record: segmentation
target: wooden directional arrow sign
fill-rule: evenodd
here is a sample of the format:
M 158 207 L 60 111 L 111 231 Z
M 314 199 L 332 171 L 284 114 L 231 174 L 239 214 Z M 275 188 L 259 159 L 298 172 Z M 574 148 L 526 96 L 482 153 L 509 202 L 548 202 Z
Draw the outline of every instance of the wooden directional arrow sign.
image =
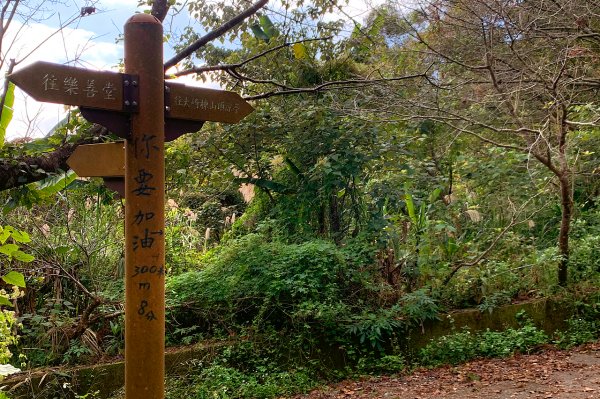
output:
M 82 145 L 78 146 L 70 157 L 68 158 L 67 163 L 72 170 L 80 177 L 102 177 L 106 186 L 110 189 L 117 192 L 123 198 L 125 198 L 124 180 L 125 170 L 125 141 L 120 142 Z
M 124 176 L 125 170 L 125 144 L 122 142 L 82 145 L 78 146 L 70 157 L 68 158 L 67 163 L 72 170 L 80 177 L 120 177 Z
M 233 92 L 195 87 L 170 82 L 166 82 L 165 87 L 167 103 L 166 104 L 166 117 L 170 118 L 200 121 L 208 121 L 228 123 L 237 123 L 255 109 L 235 92 Z
M 8 79 L 35 99 L 39 101 L 120 111 L 126 110 L 123 87 L 128 75 L 105 71 L 96 71 L 39 61 L 9 75 Z

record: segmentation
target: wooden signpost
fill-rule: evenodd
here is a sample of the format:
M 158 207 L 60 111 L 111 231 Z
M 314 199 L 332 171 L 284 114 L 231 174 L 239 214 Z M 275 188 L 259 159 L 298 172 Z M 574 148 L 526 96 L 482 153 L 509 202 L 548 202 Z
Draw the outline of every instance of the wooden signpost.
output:
M 124 138 L 125 142 L 79 146 L 68 161 L 73 170 L 82 177 L 100 176 L 114 183 L 124 176 L 124 189 L 122 194 L 126 199 L 125 228 L 125 399 L 164 399 L 164 343 L 165 323 L 164 300 L 165 255 L 164 224 L 165 177 L 164 158 L 165 129 L 168 139 L 199 128 L 204 121 L 237 123 L 254 109 L 235 93 L 192 87 L 164 81 L 162 44 L 163 40 L 162 26 L 159 20 L 149 14 L 136 14 L 125 23 L 125 73 L 101 72 L 43 62 L 37 62 L 10 75 L 9 79 L 37 100 L 41 101 L 80 106 L 83 115 L 91 121 L 102 124 Z

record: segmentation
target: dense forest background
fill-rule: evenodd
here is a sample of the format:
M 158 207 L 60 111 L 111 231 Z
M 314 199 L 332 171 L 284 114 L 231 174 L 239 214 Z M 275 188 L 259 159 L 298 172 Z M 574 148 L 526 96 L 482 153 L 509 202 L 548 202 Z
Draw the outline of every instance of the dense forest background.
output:
M 237 374 L 266 367 L 263 359 L 292 385 L 305 386 L 321 342 L 347 348 L 348 356 L 364 368 L 395 368 L 405 364 L 393 350 L 401 331 L 439 317 L 443 311 L 476 307 L 485 312 L 512 302 L 541 297 L 590 298 L 597 290 L 600 262 L 599 154 L 600 134 L 600 2 L 593 0 L 434 0 L 407 4 L 391 1 L 373 7 L 364 20 L 349 19 L 342 1 L 270 2 L 215 41 L 194 50 L 169 77 L 191 75 L 216 81 L 250 100 L 256 111 L 237 125 L 206 124 L 200 131 L 167 143 L 167 344 L 182 345 L 209 339 L 243 340 L 202 376 L 234 375 L 229 365 L 251 357 L 253 362 Z M 0 322 L 4 349 L 0 360 L 24 367 L 91 362 L 121 354 L 123 347 L 123 200 L 104 186 L 101 179 L 79 179 L 63 162 L 77 144 L 114 141 L 116 136 L 83 120 L 76 109 L 45 137 L 4 142 L 13 87 L 5 85 L 0 136 L 1 261 L 5 283 Z M 188 9 L 209 32 L 248 8 L 251 3 L 196 0 L 169 4 L 171 13 Z M 203 37 L 196 31 L 188 28 L 170 38 L 179 52 Z M 32 2 L 6 2 L 1 16 L 5 22 L 13 4 L 22 15 L 35 12 Z M 289 366 L 284 360 L 292 350 L 307 366 Z

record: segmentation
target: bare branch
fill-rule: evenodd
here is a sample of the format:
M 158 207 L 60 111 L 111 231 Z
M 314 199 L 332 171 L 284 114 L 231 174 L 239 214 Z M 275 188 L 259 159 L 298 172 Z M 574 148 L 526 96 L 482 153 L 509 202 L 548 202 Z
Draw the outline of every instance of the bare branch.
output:
M 6 31 L 10 25 L 15 14 L 20 1 L 17 0 L 12 3 L 13 7 L 8 18 L 6 18 L 6 14 L 8 7 L 11 2 L 7 1 L 6 2 L 0 13 L 0 57 L 3 59 L 0 59 L 0 69 L 4 64 L 4 57 L 1 57 L 3 44 Z
M 249 17 L 253 15 L 268 3 L 268 0 L 259 0 L 246 10 L 225 23 L 215 30 L 210 32 L 185 48 L 164 64 L 164 69 L 166 70 L 192 54 L 194 52 L 211 41 L 217 39 Z
M 520 215 L 524 212 L 528 204 L 541 195 L 542 191 L 540 190 L 537 194 L 531 197 L 524 202 L 518 210 L 512 206 L 513 210 L 510 221 L 492 241 L 484 251 L 471 262 L 456 264 L 444 281 L 444 285 L 447 285 L 449 282 L 458 271 L 464 267 L 471 267 L 475 266 L 485 259 L 497 245 L 500 240 L 510 229 L 531 219 L 531 217 L 541 211 L 547 205 L 545 204 L 540 208 L 521 220 L 518 220 Z M 509 202 L 512 204 L 509 197 Z
M 264 51 L 245 60 L 234 64 L 224 64 L 212 66 L 206 66 L 196 67 L 174 73 L 172 76 L 178 77 L 196 73 L 198 74 L 207 72 L 218 71 L 231 71 L 240 68 L 249 63 L 266 55 L 284 48 L 292 46 L 296 44 L 305 43 L 315 41 L 323 41 L 332 39 L 332 35 L 327 37 L 300 40 L 292 42 L 287 42 Z
M 61 32 L 63 29 L 82 17 L 79 13 L 73 17 L 65 22 L 65 23 L 60 25 L 54 32 L 49 35 L 43 40 L 39 42 L 37 46 L 36 46 L 28 53 L 24 56 L 17 60 L 15 64 L 19 64 L 26 59 L 38 49 L 49 41 L 52 37 Z
M 313 87 L 301 88 L 289 88 L 273 81 L 264 81 L 254 80 L 250 78 L 239 75 L 243 80 L 247 80 L 256 83 L 261 83 L 272 84 L 283 88 L 282 89 L 251 96 L 244 96 L 244 99 L 249 100 L 255 100 L 268 98 L 277 96 L 286 95 L 306 93 L 315 93 L 326 90 L 337 89 L 352 87 L 369 86 L 387 82 L 406 80 L 420 78 L 426 78 L 426 72 L 416 74 L 397 77 L 374 79 L 355 79 L 327 82 Z

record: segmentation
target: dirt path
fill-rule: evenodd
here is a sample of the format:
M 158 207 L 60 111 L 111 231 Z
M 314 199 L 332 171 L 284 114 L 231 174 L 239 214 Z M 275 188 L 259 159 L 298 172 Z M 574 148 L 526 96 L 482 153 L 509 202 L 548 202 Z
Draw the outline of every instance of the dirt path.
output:
M 361 381 L 345 381 L 333 386 L 296 397 L 295 399 L 364 398 L 415 399 L 595 399 L 600 398 L 600 342 L 568 351 L 561 351 L 550 349 L 536 355 L 520 355 L 507 359 L 480 360 L 454 367 L 446 367 L 429 370 L 421 369 L 408 376 L 391 376 L 366 379 Z

